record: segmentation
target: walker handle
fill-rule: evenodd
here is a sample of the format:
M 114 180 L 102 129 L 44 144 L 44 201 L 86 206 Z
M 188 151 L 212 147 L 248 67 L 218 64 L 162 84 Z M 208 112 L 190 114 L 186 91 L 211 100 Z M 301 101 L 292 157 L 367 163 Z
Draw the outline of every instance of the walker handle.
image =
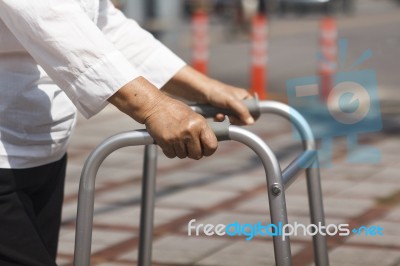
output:
M 204 104 L 198 104 L 196 105 L 191 105 L 192 110 L 199 114 L 200 114 L 207 118 L 211 118 L 220 113 L 224 114 L 225 115 L 235 115 L 229 110 L 215 107 L 210 105 Z M 260 114 L 259 100 L 258 99 L 256 95 L 255 97 L 251 99 L 247 99 L 242 101 L 249 111 L 252 116 L 255 120 L 259 118 Z
M 230 124 L 229 119 L 226 117 L 224 121 L 220 122 L 209 122 L 208 124 L 213 131 L 218 141 L 221 141 L 230 140 L 229 128 Z

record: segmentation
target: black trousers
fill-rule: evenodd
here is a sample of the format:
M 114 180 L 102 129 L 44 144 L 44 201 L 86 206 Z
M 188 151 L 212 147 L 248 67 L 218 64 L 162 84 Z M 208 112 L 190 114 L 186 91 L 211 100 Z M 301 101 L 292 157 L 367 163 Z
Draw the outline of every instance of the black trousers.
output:
M 0 169 L 0 265 L 3 266 L 54 266 L 56 257 L 59 232 L 61 220 L 61 214 L 64 190 L 64 184 L 67 159 L 65 155 L 62 159 L 56 162 L 41 166 L 27 169 Z

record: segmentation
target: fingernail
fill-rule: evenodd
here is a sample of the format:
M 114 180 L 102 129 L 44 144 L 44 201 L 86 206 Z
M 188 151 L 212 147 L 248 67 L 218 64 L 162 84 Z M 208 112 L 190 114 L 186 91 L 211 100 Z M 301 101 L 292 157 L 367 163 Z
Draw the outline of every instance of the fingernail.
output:
M 249 124 L 249 125 L 254 123 L 256 121 L 252 118 L 254 117 L 250 117 L 246 119 L 246 123 Z

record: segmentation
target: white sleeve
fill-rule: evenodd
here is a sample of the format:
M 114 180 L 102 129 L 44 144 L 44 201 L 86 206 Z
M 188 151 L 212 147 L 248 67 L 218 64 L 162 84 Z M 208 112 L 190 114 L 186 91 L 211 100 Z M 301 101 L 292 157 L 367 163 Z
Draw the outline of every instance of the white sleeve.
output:
M 100 12 L 98 22 L 99 27 L 107 37 L 125 56 L 138 70 L 140 75 L 148 80 L 159 89 L 178 72 L 186 63 L 156 39 L 149 33 L 143 29 L 134 21 L 125 17 L 123 13 L 114 7 L 110 0 L 100 0 Z
M 79 110 L 85 117 L 89 117 L 100 111 L 107 103 L 107 99 L 119 89 L 127 83 L 140 75 L 136 67 L 132 65 L 113 43 L 107 39 L 101 31 L 82 9 L 76 1 L 55 0 L 51 1 L 21 0 L 0 0 L 0 17 L 10 30 L 29 53 L 44 69 L 60 88 L 63 89 Z

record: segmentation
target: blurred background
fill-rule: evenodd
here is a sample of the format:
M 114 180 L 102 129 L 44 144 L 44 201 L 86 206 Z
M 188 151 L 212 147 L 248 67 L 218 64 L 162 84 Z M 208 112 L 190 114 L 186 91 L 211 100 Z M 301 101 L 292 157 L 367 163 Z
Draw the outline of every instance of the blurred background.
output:
M 400 1 L 396 0 L 127 0 L 114 0 L 115 5 L 128 16 L 136 20 L 186 61 L 215 78 L 233 85 L 250 89 L 268 99 L 292 104 L 287 89 L 292 82 L 305 77 L 319 78 L 329 84 L 334 73 L 355 73 L 370 70 L 377 85 L 372 88 L 376 95 L 373 100 L 376 116 L 367 121 L 374 130 L 356 132 L 360 144 L 375 148 L 378 159 L 372 162 L 349 163 L 347 159 L 352 150 L 345 136 L 334 137 L 331 149 L 331 165 L 320 169 L 327 223 L 373 226 L 380 225 L 384 230 L 384 236 L 353 235 L 346 237 L 332 237 L 328 239 L 330 263 L 335 266 L 400 266 L 400 169 L 399 159 L 400 143 Z M 254 153 L 241 145 L 231 142 L 223 142 L 214 156 L 198 161 L 173 159 L 169 160 L 159 153 L 153 251 L 153 266 L 197 265 L 210 266 L 275 265 L 271 238 L 259 237 L 247 242 L 243 237 L 187 237 L 187 223 L 193 218 L 199 223 L 225 224 L 237 221 L 241 223 L 255 223 L 269 219 L 264 170 Z M 135 265 L 137 261 L 143 147 L 120 149 L 107 159 L 98 173 L 92 252 L 92 265 Z M 58 261 L 59 265 L 71 265 L 73 253 L 78 182 L 83 163 L 92 149 L 108 136 L 120 132 L 144 127 L 122 115 L 111 105 L 89 122 L 80 117 L 69 149 L 69 160 Z M 273 115 L 265 115 L 249 129 L 262 137 L 275 152 L 283 170 L 301 149 L 299 143 L 293 136 L 290 123 Z M 286 192 L 289 222 L 309 223 L 306 183 L 302 174 Z M 310 237 L 292 237 L 293 266 L 313 265 L 313 253 Z M 321 62 L 321 53 L 327 62 Z
M 384 113 L 391 113 L 396 105 L 393 101 L 400 97 L 391 97 L 399 83 L 397 72 L 399 56 L 399 23 L 398 19 L 400 4 L 399 0 L 163 0 L 114 0 L 115 4 L 128 16 L 133 18 L 189 63 L 193 62 L 193 14 L 200 9 L 206 12 L 209 20 L 208 43 L 209 54 L 207 62 L 209 75 L 227 82 L 247 88 L 251 86 L 251 20 L 259 12 L 266 14 L 268 19 L 267 54 L 265 62 L 268 68 L 267 72 L 268 80 L 266 85 L 273 96 L 285 97 L 285 80 L 297 77 L 315 75 L 318 70 L 317 54 L 320 50 L 320 27 L 321 19 L 330 15 L 336 19 L 338 39 L 344 38 L 348 41 L 347 62 L 346 66 L 348 71 L 362 53 L 371 48 L 374 55 L 357 69 L 373 69 L 377 71 L 380 96 Z

